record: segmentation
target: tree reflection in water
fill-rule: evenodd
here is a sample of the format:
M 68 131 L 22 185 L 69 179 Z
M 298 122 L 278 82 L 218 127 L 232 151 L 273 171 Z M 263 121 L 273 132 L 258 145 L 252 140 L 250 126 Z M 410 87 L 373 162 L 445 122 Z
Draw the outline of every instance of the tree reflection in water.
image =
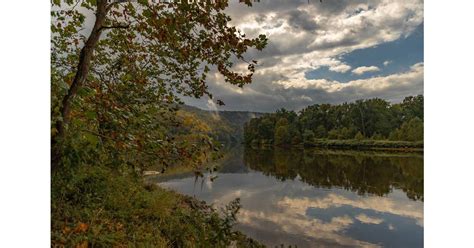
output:
M 423 201 L 423 156 L 419 154 L 411 154 L 368 152 L 305 150 L 259 149 L 245 148 L 244 155 L 244 164 L 252 169 L 277 178 L 283 181 L 299 177 L 301 181 L 316 187 L 327 188 L 341 188 L 355 192 L 361 195 L 371 194 L 379 196 L 384 196 L 391 192 L 394 188 L 403 190 L 410 199 Z

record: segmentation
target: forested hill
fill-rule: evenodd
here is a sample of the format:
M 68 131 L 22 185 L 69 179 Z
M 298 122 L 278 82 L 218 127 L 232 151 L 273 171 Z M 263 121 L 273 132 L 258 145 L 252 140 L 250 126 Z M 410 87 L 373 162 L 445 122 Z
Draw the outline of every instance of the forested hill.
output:
M 188 105 L 179 105 L 180 115 L 184 115 L 188 118 L 195 119 L 194 122 L 198 121 L 201 125 L 205 126 L 201 129 L 209 135 L 225 143 L 239 143 L 243 142 L 243 128 L 245 124 L 253 118 L 257 118 L 263 116 L 264 113 L 244 111 L 212 111 L 204 110 Z
M 244 129 L 245 143 L 253 144 L 295 145 L 300 144 L 311 145 L 326 140 L 381 140 L 415 142 L 423 142 L 423 105 L 424 99 L 422 95 L 406 97 L 401 103 L 392 104 L 382 99 L 377 98 L 336 105 L 320 104 L 309 106 L 297 113 L 283 109 L 279 110 L 275 113 L 266 114 L 259 118 L 253 119 L 246 123 Z

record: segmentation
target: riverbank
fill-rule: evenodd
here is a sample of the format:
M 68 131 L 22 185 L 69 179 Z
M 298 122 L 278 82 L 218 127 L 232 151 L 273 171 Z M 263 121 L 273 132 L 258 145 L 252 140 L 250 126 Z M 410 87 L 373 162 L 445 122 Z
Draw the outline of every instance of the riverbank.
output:
M 418 152 L 423 151 L 423 142 L 398 141 L 380 140 L 328 140 L 318 139 L 311 143 L 304 146 L 311 147 L 320 147 L 338 149 L 368 150 L 404 151 L 413 152 Z
M 197 201 L 193 198 L 149 184 L 144 184 L 142 178 L 129 173 L 120 173 L 109 168 L 96 166 L 92 167 L 68 168 L 67 170 L 55 172 L 52 176 L 51 203 L 51 241 L 53 247 L 138 247 L 192 247 L 198 245 L 202 247 L 227 247 L 231 245 L 235 247 L 260 247 L 262 246 L 239 232 L 231 230 L 235 220 L 235 215 L 239 208 L 239 202 L 235 201 L 227 206 L 226 210 L 216 211 L 202 202 Z
M 341 140 L 319 139 L 314 140 L 303 144 L 287 145 L 279 146 L 269 143 L 252 144 L 249 146 L 256 148 L 260 148 L 281 147 L 301 149 L 312 148 L 338 149 L 345 150 L 359 150 L 388 151 L 411 152 L 423 152 L 423 148 L 424 146 L 423 141 L 412 142 L 410 141 L 401 141 L 379 140 L 359 140 L 353 139 Z

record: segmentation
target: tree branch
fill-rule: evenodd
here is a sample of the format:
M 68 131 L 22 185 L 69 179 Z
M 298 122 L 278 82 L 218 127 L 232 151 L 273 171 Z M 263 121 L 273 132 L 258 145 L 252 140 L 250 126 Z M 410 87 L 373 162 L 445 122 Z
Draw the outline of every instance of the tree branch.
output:
M 119 25 L 107 26 L 102 26 L 100 30 L 111 29 L 126 29 L 130 27 L 130 24 L 123 24 Z

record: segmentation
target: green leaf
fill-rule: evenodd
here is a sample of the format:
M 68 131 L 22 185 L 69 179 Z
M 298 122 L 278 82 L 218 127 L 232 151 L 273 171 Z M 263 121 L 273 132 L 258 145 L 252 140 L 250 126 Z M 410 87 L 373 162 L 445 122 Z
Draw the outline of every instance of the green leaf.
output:
M 95 119 L 97 115 L 98 114 L 94 111 L 87 111 L 85 114 L 86 117 L 90 119 Z
M 96 146 L 99 142 L 100 141 L 98 137 L 97 136 L 90 133 L 85 133 L 84 136 L 85 140 L 89 142 L 92 146 Z

